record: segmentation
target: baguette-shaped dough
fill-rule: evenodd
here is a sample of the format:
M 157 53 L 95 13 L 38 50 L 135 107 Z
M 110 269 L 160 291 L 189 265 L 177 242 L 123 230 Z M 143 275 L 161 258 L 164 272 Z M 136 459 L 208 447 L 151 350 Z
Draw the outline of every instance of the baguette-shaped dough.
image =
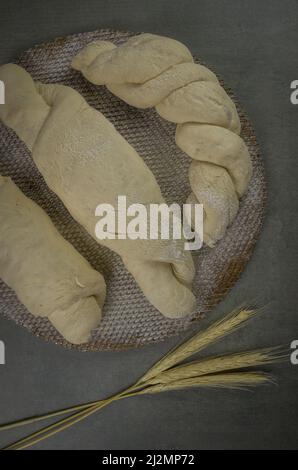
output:
M 118 195 L 126 196 L 128 205 L 135 203 L 164 203 L 160 189 L 152 173 L 137 153 L 102 114 L 88 105 L 81 95 L 71 88 L 60 85 L 47 85 L 34 82 L 29 74 L 22 68 L 12 64 L 0 66 L 0 79 L 4 81 L 6 86 L 6 104 L 0 107 L 0 119 L 15 131 L 31 150 L 34 161 L 50 188 L 58 195 L 74 218 L 98 241 L 95 235 L 96 218 L 95 210 L 99 203 L 107 203 L 117 207 Z M 133 275 L 150 302 L 163 314 L 170 317 L 178 317 L 191 312 L 195 306 L 195 298 L 189 287 L 195 274 L 192 258 L 189 252 L 184 250 L 184 240 L 121 240 L 117 238 L 99 241 L 120 255 L 128 269 Z
M 59 233 L 46 213 L 34 202 L 23 194 L 11 180 L 0 175 L 0 276 L 5 283 L 15 291 L 19 299 L 34 316 L 47 317 L 58 331 L 71 343 L 80 344 L 88 341 L 92 330 L 100 324 L 102 308 L 105 298 L 106 288 L 103 276 L 92 268 L 89 264 Z
M 156 111 L 165 119 L 178 124 L 176 131 L 176 144 L 195 161 L 190 168 L 190 183 L 193 192 L 189 199 L 194 203 L 202 203 L 204 207 L 204 240 L 210 247 L 223 237 L 227 228 L 234 219 L 238 211 L 239 199 L 246 191 L 252 174 L 252 167 L 248 150 L 243 140 L 239 136 L 241 128 L 238 113 L 233 102 L 220 85 L 215 75 L 205 67 L 194 63 L 190 51 L 176 40 L 151 34 L 142 34 L 129 39 L 118 47 L 109 42 L 98 41 L 88 45 L 73 59 L 72 66 L 81 72 L 91 82 L 98 85 L 106 85 L 109 90 L 129 104 L 139 108 L 156 107 Z M 216 170 L 211 165 L 217 165 Z

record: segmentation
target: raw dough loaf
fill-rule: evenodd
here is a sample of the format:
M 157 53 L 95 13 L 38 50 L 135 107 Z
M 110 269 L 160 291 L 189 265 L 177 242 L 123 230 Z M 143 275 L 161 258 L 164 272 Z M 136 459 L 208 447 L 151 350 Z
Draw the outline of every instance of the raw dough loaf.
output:
M 0 67 L 0 79 L 6 84 L 6 104 L 0 107 L 0 119 L 17 133 L 32 152 L 33 159 L 48 185 L 60 198 L 74 218 L 98 241 L 95 235 L 95 227 L 98 220 L 95 216 L 95 210 L 98 204 L 107 203 L 117 207 L 118 195 L 126 196 L 128 205 L 135 203 L 164 203 L 160 189 L 152 173 L 135 151 L 102 114 L 88 105 L 81 95 L 71 88 L 60 85 L 35 83 L 25 70 L 13 64 L 8 64 Z M 99 241 L 119 254 L 149 300 L 160 312 L 169 317 L 178 317 L 190 313 L 195 308 L 195 298 L 190 289 L 194 273 L 193 261 L 189 252 L 184 250 L 184 240 L 133 240 L 108 239 Z
M 220 85 L 215 75 L 206 67 L 194 63 L 190 51 L 178 41 L 168 38 L 150 34 L 142 34 L 131 38 L 118 47 L 109 42 L 99 41 L 89 44 L 73 60 L 72 65 L 76 70 L 80 70 L 87 79 L 96 85 L 106 85 L 110 91 L 131 105 L 140 108 L 156 107 L 156 111 L 165 119 L 178 124 L 176 131 L 176 144 L 195 161 L 190 166 L 189 174 L 192 193 L 188 201 L 204 204 L 204 241 L 211 247 L 224 236 L 226 230 L 237 214 L 240 198 L 246 191 L 252 172 L 252 167 L 248 150 L 243 140 L 239 136 L 241 128 L 238 114 L 235 105 Z
M 47 317 L 58 331 L 70 342 L 76 344 L 87 342 L 90 338 L 91 332 L 100 323 L 102 308 L 105 298 L 106 288 L 103 276 L 92 268 L 89 264 L 59 233 L 46 213 L 35 203 L 24 195 L 10 179 L 0 176 L 0 276 L 8 286 L 15 291 L 19 299 L 34 316 Z

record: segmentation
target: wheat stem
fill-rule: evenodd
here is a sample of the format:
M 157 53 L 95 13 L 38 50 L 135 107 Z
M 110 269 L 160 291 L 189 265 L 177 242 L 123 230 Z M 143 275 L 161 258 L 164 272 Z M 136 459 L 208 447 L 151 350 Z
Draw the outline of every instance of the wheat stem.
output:
M 92 409 L 96 411 L 111 403 L 112 402 L 125 397 L 130 393 L 132 394 L 134 390 L 134 387 L 129 387 L 129 388 L 107 399 L 91 403 L 92 404 L 78 405 L 77 409 L 83 408 L 83 410 L 59 421 L 51 425 L 45 427 L 38 431 L 33 433 L 26 437 L 12 444 L 4 449 L 2 450 L 13 450 L 17 446 L 41 435 L 47 432 L 55 429 L 66 423 L 70 423 L 74 418 L 81 416 L 86 413 Z M 56 415 L 69 412 L 70 408 L 67 410 L 61 410 L 58 412 L 56 412 Z M 50 414 L 39 417 L 40 420 L 44 418 L 45 420 Z M 51 414 L 52 417 L 55 413 L 55 412 Z M 16 426 L 19 423 L 15 423 Z
M 22 450 L 32 446 L 65 430 L 83 420 L 87 418 L 111 403 L 118 400 L 129 397 L 139 394 L 139 392 L 131 392 L 133 393 L 122 394 L 122 393 L 114 396 L 106 400 L 102 404 L 89 407 L 88 409 L 75 414 L 70 417 L 72 419 L 66 419 L 59 421 L 56 425 L 54 430 L 53 427 L 55 426 L 49 426 L 45 428 L 40 432 L 27 437 L 27 438 L 17 442 L 11 446 L 8 447 L 4 450 Z
M 90 402 L 83 404 L 77 405 L 47 413 L 39 416 L 27 418 L 22 420 L 17 421 L 8 423 L 0 426 L 0 431 L 8 430 L 12 429 L 31 424 L 34 424 L 41 421 L 52 418 L 71 413 L 75 411 L 85 410 L 94 405 L 98 405 L 105 402 L 107 400 L 98 400 Z M 136 384 L 120 393 L 124 394 L 130 391 L 141 388 Z
M 27 443 L 29 440 L 31 446 L 31 442 L 33 443 L 32 439 L 36 438 L 45 434 L 45 433 L 55 429 L 61 426 L 62 424 L 70 422 L 77 416 L 81 416 L 89 410 L 94 409 L 97 407 L 99 409 L 100 406 L 104 406 L 108 400 L 104 400 L 101 405 L 97 404 L 90 407 L 84 410 L 74 414 L 57 422 L 42 429 L 29 435 L 23 439 L 19 440 L 3 449 L 4 450 L 17 450 L 21 444 Z
M 5 424 L 5 425 L 0 426 L 0 432 L 6 430 L 8 430 L 22 426 L 32 424 L 48 419 L 67 414 L 72 412 L 77 411 L 88 408 L 89 407 L 96 404 L 100 404 L 98 403 L 105 400 L 100 400 L 100 401 L 96 401 L 67 408 L 52 412 L 45 414 L 40 416 L 32 417 L 26 419 Z

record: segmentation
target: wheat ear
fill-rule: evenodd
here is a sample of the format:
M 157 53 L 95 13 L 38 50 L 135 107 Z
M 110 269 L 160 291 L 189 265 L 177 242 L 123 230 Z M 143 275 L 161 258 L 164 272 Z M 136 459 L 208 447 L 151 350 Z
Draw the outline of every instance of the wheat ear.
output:
M 242 327 L 246 322 L 256 315 L 261 310 L 254 309 L 238 308 L 222 319 L 219 320 L 210 326 L 205 330 L 199 332 L 184 343 L 176 348 L 165 356 L 152 367 L 139 381 L 139 383 L 143 383 L 151 379 L 162 372 L 181 362 L 204 349 L 218 340 Z

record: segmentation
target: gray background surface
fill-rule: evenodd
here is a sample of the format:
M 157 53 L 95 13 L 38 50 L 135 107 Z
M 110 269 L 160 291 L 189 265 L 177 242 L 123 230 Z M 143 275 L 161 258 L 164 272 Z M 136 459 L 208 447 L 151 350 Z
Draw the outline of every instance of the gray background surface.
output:
M 202 323 L 195 326 L 194 331 L 206 325 L 244 300 L 256 299 L 262 305 L 270 303 L 266 312 L 247 327 L 213 347 L 211 352 L 228 352 L 252 347 L 279 344 L 289 345 L 292 340 L 298 339 L 297 288 L 298 265 L 297 230 L 298 165 L 297 160 L 298 136 L 298 107 L 290 103 L 290 82 L 298 78 L 298 2 L 294 0 L 213 0 L 157 1 L 99 0 L 1 1 L 0 8 L 0 63 L 8 62 L 34 44 L 72 33 L 104 28 L 151 32 L 174 37 L 189 46 L 193 53 L 214 67 L 239 98 L 255 126 L 267 172 L 269 200 L 264 229 L 251 260 L 240 280 L 222 303 Z M 39 445 L 33 449 L 229 449 L 249 448 L 262 449 L 298 448 L 298 367 L 288 363 L 273 367 L 278 379 L 278 386 L 263 387 L 253 392 L 195 390 L 134 398 L 113 405 L 75 427 Z M 5 341 L 7 364 L 0 366 L 0 421 L 4 422 L 107 396 L 131 383 L 176 342 L 178 338 L 139 350 L 116 353 L 83 353 L 64 350 L 52 344 L 47 344 L 0 316 L 0 340 Z M 11 431 L 0 435 L 0 447 L 23 435 L 23 432 Z M 32 425 L 27 431 L 37 429 Z

